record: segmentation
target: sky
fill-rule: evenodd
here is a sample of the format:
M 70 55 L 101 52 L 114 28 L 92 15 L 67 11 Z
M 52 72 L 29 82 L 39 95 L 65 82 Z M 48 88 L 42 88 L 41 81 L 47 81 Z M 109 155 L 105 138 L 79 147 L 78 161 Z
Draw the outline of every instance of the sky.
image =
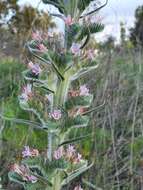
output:
M 136 9 L 139 5 L 143 5 L 143 0 L 107 0 L 109 1 L 107 6 L 102 9 L 99 13 L 100 17 L 102 18 L 102 22 L 105 24 L 105 28 L 104 31 L 96 36 L 97 40 L 103 40 L 112 35 L 113 36 L 119 41 L 120 33 L 120 24 L 121 20 L 125 25 L 127 30 L 127 35 L 128 33 L 128 29 L 132 27 L 134 24 L 134 13 Z M 37 7 L 37 5 L 40 0 L 20 0 L 20 4 L 22 5 L 25 4 L 29 4 L 35 7 Z M 39 6 L 40 9 L 46 9 L 44 10 L 50 9 L 50 11 L 56 11 L 50 6 L 49 8 L 49 5 L 43 5 L 43 3 L 42 2 Z M 58 21 L 57 21 L 59 28 L 59 30 L 62 30 L 63 25 Z M 102 0 L 100 1 L 104 3 L 105 0 Z

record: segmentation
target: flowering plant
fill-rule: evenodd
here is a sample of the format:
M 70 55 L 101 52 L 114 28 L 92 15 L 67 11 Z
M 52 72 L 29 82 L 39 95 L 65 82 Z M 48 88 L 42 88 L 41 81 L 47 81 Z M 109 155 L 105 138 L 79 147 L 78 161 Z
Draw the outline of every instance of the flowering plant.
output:
M 28 50 L 36 59 L 36 63 L 30 62 L 27 70 L 23 72 L 23 76 L 27 80 L 27 84 L 23 89 L 22 93 L 19 97 L 20 105 L 23 109 L 34 113 L 39 124 L 37 127 L 44 131 L 47 135 L 47 147 L 46 152 L 25 146 L 25 147 L 21 154 L 22 159 L 21 159 L 20 163 L 14 164 L 9 174 L 10 179 L 23 185 L 26 190 L 37 189 L 59 190 L 86 171 L 90 168 L 93 164 L 84 159 L 84 157 L 78 152 L 73 144 L 87 137 L 82 135 L 73 139 L 69 137 L 72 130 L 88 126 L 89 120 L 89 113 L 95 110 L 90 108 L 94 96 L 90 92 L 89 86 L 80 81 L 78 89 L 73 89 L 72 82 L 73 82 L 86 75 L 98 67 L 94 60 L 94 56 L 93 51 L 89 50 L 87 52 L 83 51 L 84 48 L 88 42 L 90 35 L 103 30 L 103 25 L 95 23 L 88 24 L 88 28 L 81 19 L 84 17 L 77 14 L 77 10 L 81 10 L 80 6 L 77 7 L 77 3 L 72 4 L 72 1 L 65 1 L 65 4 L 60 1 L 47 1 L 44 3 L 49 3 L 58 6 L 60 12 L 62 12 L 66 16 L 58 15 L 65 23 L 65 34 L 62 35 L 64 42 L 58 45 L 54 44 L 51 45 L 51 38 L 53 39 L 55 35 L 43 34 L 39 32 L 32 33 L 32 40 L 27 43 Z M 83 190 L 79 183 L 74 189 Z M 72 7 L 75 12 L 71 12 L 67 7 Z M 61 35 L 59 35 L 59 40 L 61 40 Z M 87 7 L 83 6 L 83 10 Z

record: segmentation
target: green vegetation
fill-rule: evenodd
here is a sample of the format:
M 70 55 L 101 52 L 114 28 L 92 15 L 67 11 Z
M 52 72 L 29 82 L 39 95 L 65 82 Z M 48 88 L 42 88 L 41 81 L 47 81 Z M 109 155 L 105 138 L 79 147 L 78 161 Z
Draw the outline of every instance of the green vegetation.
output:
M 63 190 L 73 190 L 76 185 L 82 184 L 84 190 L 139 190 L 143 188 L 143 97 L 143 69 L 142 32 L 142 14 L 143 10 L 141 5 L 136 11 L 136 21 L 135 28 L 131 30 L 131 36 L 129 41 L 126 37 L 124 23 L 121 23 L 121 44 L 116 46 L 111 36 L 104 44 L 96 44 L 92 39 L 88 39 L 92 32 L 97 32 L 103 29 L 103 25 L 96 25 L 96 29 L 92 26 L 84 27 L 80 30 L 76 24 L 72 29 L 67 44 L 67 48 L 70 48 L 72 41 L 71 36 L 77 40 L 83 40 L 87 37 L 84 45 L 86 49 L 91 48 L 98 48 L 99 53 L 96 57 L 94 64 L 99 63 L 98 69 L 93 71 L 85 77 L 79 81 L 74 81 L 72 84 L 73 89 L 77 89 L 80 84 L 86 82 L 93 96 L 92 111 L 89 115 L 82 117 L 79 116 L 74 119 L 65 119 L 65 125 L 63 131 L 70 127 L 79 124 L 86 126 L 82 128 L 75 128 L 71 130 L 68 137 L 77 147 L 85 159 L 94 164 L 90 169 L 63 187 Z M 6 58 L 2 55 L 0 58 L 0 150 L 0 189 L 7 190 L 23 190 L 22 186 L 9 180 L 8 175 L 11 164 L 18 163 L 22 160 L 21 153 L 25 145 L 38 149 L 43 157 L 46 155 L 47 141 L 47 135 L 44 130 L 36 127 L 39 121 L 33 113 L 22 110 L 18 102 L 18 98 L 22 90 L 22 86 L 26 84 L 26 80 L 23 77 L 23 73 L 26 79 L 30 80 L 29 72 L 21 73 L 28 67 L 13 58 Z M 17 17 L 12 19 L 11 25 L 16 26 L 23 42 L 26 39 L 22 37 L 28 30 L 32 31 L 30 25 L 36 13 L 33 9 L 25 7 L 21 14 L 15 0 L 9 2 L 10 7 L 17 10 Z M 53 54 L 51 50 L 54 46 L 50 49 L 49 54 L 59 68 L 61 74 L 72 58 L 70 55 L 62 55 L 58 52 L 60 47 L 57 41 L 56 50 Z M 76 97 L 70 99 L 65 103 L 65 108 L 70 109 L 83 103 L 84 106 L 88 105 L 89 101 L 87 97 L 83 99 Z M 61 3 L 68 3 L 68 0 L 56 0 L 54 1 L 46 0 L 42 2 L 54 4 L 63 13 L 72 12 L 73 5 L 71 1 L 71 6 L 63 7 Z M 51 173 L 57 167 L 61 169 L 66 168 L 67 164 L 63 160 L 59 162 L 55 161 L 46 164 Z M 7 5 L 3 0 L 0 4 L 0 13 L 7 15 Z M 22 29 L 19 25 L 19 18 L 24 19 L 29 15 L 30 21 L 28 23 L 26 19 L 20 23 L 25 23 L 23 34 Z M 87 0 L 83 5 L 76 4 L 81 13 L 91 1 Z M 37 99 L 37 103 L 29 102 L 35 106 L 43 115 L 42 106 Z M 30 160 L 22 161 L 28 165 L 38 164 L 39 160 Z M 59 89 L 56 103 L 62 102 L 61 94 L 62 88 Z M 34 93 L 38 98 L 44 95 L 42 89 L 38 94 Z M 47 71 L 43 65 L 44 73 L 41 79 L 45 79 Z M 37 185 L 33 188 L 36 190 L 46 190 Z M 42 29 L 45 30 L 45 27 L 52 21 L 48 19 Z M 56 128 L 58 123 L 46 122 Z M 40 29 L 39 22 L 35 22 L 35 28 Z M 75 33 L 80 31 L 80 34 L 77 39 Z M 31 49 L 35 48 L 34 44 L 30 44 Z M 29 185 L 28 190 L 33 189 L 32 185 Z M 44 59 L 49 59 L 45 52 Z M 6 30 L 2 28 L 3 36 Z M 51 45 L 49 40 L 45 45 Z M 18 35 L 14 35 L 14 41 Z M 45 113 L 44 119 L 48 117 Z M 33 10 L 30 14 L 28 10 Z M 82 136 L 85 138 L 77 139 Z M 65 143 L 69 144 L 68 139 Z M 80 4 L 83 1 L 79 0 Z
M 143 139 L 142 116 L 142 108 L 143 104 L 142 91 L 143 76 L 142 65 L 143 65 L 141 52 L 130 51 L 125 54 L 123 50 L 120 54 L 116 52 L 112 53 L 112 57 L 107 51 L 103 56 L 98 57 L 101 64 L 98 70 L 90 76 L 89 84 L 94 94 L 94 106 L 102 105 L 105 101 L 105 105 L 101 107 L 93 114 L 92 125 L 93 139 L 83 140 L 79 147 L 87 158 L 89 156 L 95 161 L 95 166 L 85 175 L 84 180 L 88 179 L 96 187 L 103 189 L 140 189 L 141 185 L 140 177 L 142 170 L 142 145 Z M 16 124 L 15 122 L 3 121 L 3 125 L 4 125 L 2 137 L 3 143 L 2 158 L 9 157 L 9 160 L 1 159 L 1 166 L 5 166 L 5 170 L 8 169 L 8 164 L 13 160 L 15 156 L 22 148 L 25 143 L 29 140 L 29 144 L 33 145 L 41 149 L 45 146 L 46 142 L 43 142 L 43 136 L 42 132 L 34 133 L 32 141 L 29 137 L 34 131 L 26 125 Z M 1 108 L 4 108 L 5 112 L 5 116 L 27 119 L 29 116 L 19 108 L 17 101 L 17 97 L 12 94 L 19 94 L 19 89 L 15 80 L 15 90 L 6 97 L 2 104 Z M 0 71 L 3 71 L 0 75 L 1 77 L 1 81 L 5 81 L 12 78 L 14 79 L 19 78 L 19 83 L 22 83 L 19 70 L 22 70 L 21 65 L 13 60 L 11 61 L 8 60 L 4 61 L 5 65 Z M 91 129 L 87 128 L 81 130 L 85 135 L 91 132 Z M 6 180 L 5 172 L 2 169 L 2 179 Z M 12 80 L 8 80 L 7 86 L 11 87 Z M 74 131 L 72 135 L 77 135 L 77 131 Z M 8 74 L 3 75 L 4 71 Z M 10 63 L 12 67 L 8 67 Z M 42 140 L 39 138 L 41 134 Z M 14 71 L 11 74 L 10 70 Z M 36 142 L 38 138 L 38 145 Z

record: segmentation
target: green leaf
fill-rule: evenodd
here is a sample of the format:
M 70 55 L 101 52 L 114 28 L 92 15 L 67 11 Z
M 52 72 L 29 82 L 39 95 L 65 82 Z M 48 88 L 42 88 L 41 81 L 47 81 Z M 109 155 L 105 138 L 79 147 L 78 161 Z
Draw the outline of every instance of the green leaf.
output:
M 39 157 L 36 157 L 32 158 L 26 158 L 22 160 L 22 163 L 27 165 L 32 168 L 38 166 L 39 166 L 43 163 L 43 159 L 42 159 Z
M 41 183 L 37 182 L 35 183 L 29 183 L 25 185 L 25 189 L 28 190 L 39 190 L 46 189 L 46 186 L 48 186 Z
M 93 184 L 88 181 L 84 179 L 82 179 L 82 182 L 87 186 L 92 189 L 97 190 L 102 190 L 102 189 Z
M 73 128 L 74 127 L 78 128 L 82 127 L 86 127 L 88 125 L 89 121 L 89 117 L 87 116 L 81 116 L 79 115 L 74 118 L 70 117 L 71 118 L 67 118 L 67 120 L 65 122 L 64 128 L 68 129 L 72 127 Z
M 69 110 L 73 108 L 88 107 L 90 107 L 91 103 L 93 99 L 93 95 L 87 95 L 89 96 L 84 96 L 70 97 L 70 99 L 68 99 L 65 103 L 65 107 L 68 111 Z
M 82 27 L 78 24 L 75 24 L 71 25 L 70 28 L 69 26 L 67 30 L 66 28 L 65 34 L 66 32 L 67 40 L 67 48 L 70 48 L 72 46 L 73 40 L 74 40 L 76 36 L 79 32 L 81 28 Z
M 15 182 L 24 186 L 25 181 L 23 180 L 21 176 L 14 172 L 9 172 L 8 175 L 9 179 L 14 182 Z
M 73 180 L 82 174 L 93 166 L 93 162 L 91 165 L 87 166 L 87 162 L 85 165 L 75 171 L 68 175 L 68 177 L 67 177 L 63 180 L 62 185 L 66 185 Z
M 98 68 L 99 65 L 95 65 L 90 67 L 85 67 L 81 69 L 76 73 L 72 76 L 70 80 L 73 81 L 78 79 L 79 78 L 84 77 L 82 76 L 86 75 L 93 70 Z
M 53 52 L 49 50 L 48 52 L 50 57 L 51 57 L 52 60 L 55 64 L 61 73 L 63 73 L 67 68 L 68 67 L 71 65 L 72 65 L 72 57 L 71 53 L 65 52 L 67 53 L 63 53 Z M 46 59 L 46 54 L 43 56 L 45 56 L 44 58 Z
M 79 141 L 83 140 L 91 136 L 91 134 L 88 134 L 88 135 L 77 137 L 78 138 L 69 139 L 63 142 L 58 146 L 61 146 L 71 144 L 76 142 Z
M 76 38 L 78 41 L 84 40 L 82 39 L 90 34 L 94 34 L 100 32 L 104 29 L 104 25 L 100 24 L 92 23 L 94 24 L 83 25 L 80 32 L 79 33 Z
M 83 10 L 87 8 L 85 7 L 88 7 L 91 1 L 92 2 L 94 0 L 78 0 L 78 6 L 79 10 L 83 11 Z
M 54 6 L 59 9 L 60 12 L 63 13 L 64 13 L 64 6 L 61 5 L 58 0 L 41 0 L 44 2 L 42 3 L 49 4 L 50 4 Z

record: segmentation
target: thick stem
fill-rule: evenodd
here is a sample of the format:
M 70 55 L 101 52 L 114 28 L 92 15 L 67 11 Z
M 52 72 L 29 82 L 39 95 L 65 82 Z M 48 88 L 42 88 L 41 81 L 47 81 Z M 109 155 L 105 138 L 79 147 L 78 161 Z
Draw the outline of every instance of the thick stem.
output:
M 61 190 L 61 179 L 60 175 L 56 174 L 58 175 L 54 178 L 54 183 L 53 190 Z
M 47 154 L 47 158 L 50 160 L 48 161 L 52 161 L 52 133 L 50 132 L 48 132 L 48 145 Z
M 67 73 L 65 77 L 65 80 L 64 81 L 60 81 L 59 84 L 58 88 L 57 86 L 57 91 L 55 97 L 55 106 L 59 107 L 57 106 L 63 106 L 67 97 L 69 86 L 70 82 L 69 77 L 70 79 L 69 75 L 70 76 L 68 72 Z

